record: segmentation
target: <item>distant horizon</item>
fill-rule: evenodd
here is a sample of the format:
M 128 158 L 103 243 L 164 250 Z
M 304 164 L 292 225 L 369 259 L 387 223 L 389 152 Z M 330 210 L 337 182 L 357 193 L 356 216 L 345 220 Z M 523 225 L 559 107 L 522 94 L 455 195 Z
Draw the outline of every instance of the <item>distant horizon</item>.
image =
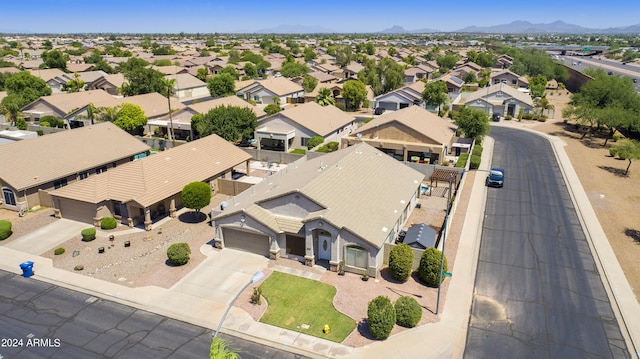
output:
M 640 2 L 626 4 L 621 0 L 612 0 L 605 2 L 589 0 L 560 2 L 548 0 L 526 3 L 515 3 L 511 0 L 495 0 L 488 6 L 479 6 L 475 1 L 459 0 L 454 7 L 443 3 L 417 2 L 406 0 L 396 0 L 391 7 L 379 0 L 372 0 L 364 4 L 332 0 L 326 0 L 320 4 L 286 0 L 268 3 L 251 0 L 240 2 L 225 0 L 212 1 L 202 0 L 185 0 L 178 2 L 163 0 L 141 0 L 135 1 L 113 0 L 107 4 L 83 0 L 25 0 L 4 3 L 2 7 L 4 15 L 0 28 L 1 33 L 48 34 L 119 33 L 123 34 L 144 33 L 174 34 L 179 33 L 259 33 L 263 30 L 283 26 L 304 26 L 321 29 L 329 33 L 376 33 L 397 25 L 408 31 L 427 29 L 443 32 L 455 32 L 468 26 L 494 26 L 519 21 L 548 24 L 559 20 L 566 23 L 592 29 L 605 29 L 640 24 Z

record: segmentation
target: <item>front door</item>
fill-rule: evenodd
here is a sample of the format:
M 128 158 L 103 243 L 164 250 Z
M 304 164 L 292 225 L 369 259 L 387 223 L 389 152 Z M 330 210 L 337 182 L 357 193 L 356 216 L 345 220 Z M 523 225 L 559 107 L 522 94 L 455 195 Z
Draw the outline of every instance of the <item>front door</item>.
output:
M 330 260 L 331 258 L 330 250 L 331 244 L 331 236 L 326 234 L 319 234 L 318 237 L 318 259 L 323 260 Z

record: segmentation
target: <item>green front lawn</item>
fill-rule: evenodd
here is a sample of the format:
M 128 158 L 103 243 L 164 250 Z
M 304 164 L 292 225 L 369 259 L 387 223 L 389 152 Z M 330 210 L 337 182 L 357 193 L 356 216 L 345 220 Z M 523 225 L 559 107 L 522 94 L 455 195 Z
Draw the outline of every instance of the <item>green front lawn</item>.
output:
M 294 149 L 289 152 L 292 154 L 299 154 L 304 155 L 306 154 L 306 150 L 302 149 Z
M 349 317 L 337 311 L 333 306 L 332 302 L 336 292 L 336 288 L 320 282 L 280 272 L 274 271 L 261 286 L 262 292 L 268 303 L 268 309 L 262 317 L 260 322 L 326 339 L 336 342 L 341 342 L 355 329 L 355 321 Z M 324 325 L 330 325 L 330 334 L 323 333 Z M 307 329 L 302 326 L 309 325 Z

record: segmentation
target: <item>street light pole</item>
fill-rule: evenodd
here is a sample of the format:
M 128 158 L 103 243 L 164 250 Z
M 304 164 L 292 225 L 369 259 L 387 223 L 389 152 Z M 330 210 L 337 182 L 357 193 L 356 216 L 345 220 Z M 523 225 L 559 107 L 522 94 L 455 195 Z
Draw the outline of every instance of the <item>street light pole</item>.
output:
M 449 219 L 449 215 L 451 203 L 451 196 L 452 186 L 453 174 L 450 174 L 449 183 L 448 198 L 443 230 L 443 234 L 442 238 L 443 240 L 440 266 L 439 277 L 438 289 L 437 296 L 437 301 L 435 314 L 438 315 L 441 289 L 443 274 L 444 256 L 446 241 L 447 231 L 447 227 Z
M 261 271 L 257 271 L 259 272 L 254 273 L 249 282 L 244 285 L 241 290 L 240 290 L 229 304 L 218 325 L 216 331 L 211 335 L 214 339 L 218 334 L 224 321 L 226 318 L 231 308 L 240 295 L 249 285 L 254 284 L 262 280 L 267 275 Z

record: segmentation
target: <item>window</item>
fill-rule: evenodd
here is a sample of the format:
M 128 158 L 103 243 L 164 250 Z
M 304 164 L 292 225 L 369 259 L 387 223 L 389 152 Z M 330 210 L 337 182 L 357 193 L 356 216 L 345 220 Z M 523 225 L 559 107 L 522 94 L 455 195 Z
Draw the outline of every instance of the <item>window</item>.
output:
M 67 185 L 67 179 L 65 178 L 63 179 L 62 179 L 54 181 L 54 188 L 57 189 L 58 189 Z
M 307 146 L 308 142 L 311 139 L 306 137 L 301 137 L 301 146 Z
M 85 172 L 81 172 L 79 175 L 79 179 L 82 180 L 88 178 L 88 173 L 86 170 Z
M 107 167 L 106 165 L 101 167 L 96 168 L 96 174 L 99 174 L 107 171 Z
M 121 203 L 119 202 L 115 202 L 114 200 L 113 204 L 114 216 L 122 217 L 121 210 Z
M 512 80 L 512 85 L 517 85 L 517 79 L 513 79 L 515 80 Z
M 7 205 L 15 206 L 16 205 L 16 201 L 14 192 L 12 190 L 5 188 L 4 187 L 3 192 L 4 203 Z
M 346 247 L 346 265 L 353 267 L 362 268 L 367 268 L 368 252 L 364 249 L 360 247 L 352 247 Z

